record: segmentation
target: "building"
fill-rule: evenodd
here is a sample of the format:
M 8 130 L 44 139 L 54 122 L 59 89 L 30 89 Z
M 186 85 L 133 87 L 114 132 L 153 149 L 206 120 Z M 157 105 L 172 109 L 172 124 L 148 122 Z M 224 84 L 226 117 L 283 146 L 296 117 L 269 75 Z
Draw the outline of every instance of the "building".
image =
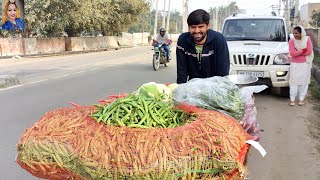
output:
M 311 21 L 312 13 L 315 11 L 320 11 L 320 3 L 310 3 L 302 5 L 300 9 L 300 12 L 301 16 L 300 14 L 301 22 L 304 24 L 308 24 L 309 21 Z

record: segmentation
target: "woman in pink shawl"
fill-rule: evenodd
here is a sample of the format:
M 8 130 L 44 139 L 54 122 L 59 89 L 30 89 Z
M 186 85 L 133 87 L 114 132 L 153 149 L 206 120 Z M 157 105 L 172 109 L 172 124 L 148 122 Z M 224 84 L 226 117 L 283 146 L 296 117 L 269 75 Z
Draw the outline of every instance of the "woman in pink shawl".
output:
M 309 37 L 310 36 L 306 36 L 306 32 L 302 26 L 296 26 L 293 30 L 293 35 L 294 37 L 289 40 L 289 51 L 291 56 L 290 71 L 289 86 L 290 84 L 290 101 L 289 105 L 294 106 L 297 95 L 299 100 L 298 105 L 304 105 L 304 100 L 308 90 L 308 86 L 310 82 L 311 72 L 311 66 L 313 58 L 313 49 L 311 41 Z

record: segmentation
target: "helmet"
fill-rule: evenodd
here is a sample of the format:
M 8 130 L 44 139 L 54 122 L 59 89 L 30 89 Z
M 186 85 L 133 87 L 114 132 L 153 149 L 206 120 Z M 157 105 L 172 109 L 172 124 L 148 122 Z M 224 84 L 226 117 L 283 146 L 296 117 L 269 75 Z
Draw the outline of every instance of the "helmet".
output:
M 166 29 L 164 28 L 160 28 L 160 32 L 166 32 Z

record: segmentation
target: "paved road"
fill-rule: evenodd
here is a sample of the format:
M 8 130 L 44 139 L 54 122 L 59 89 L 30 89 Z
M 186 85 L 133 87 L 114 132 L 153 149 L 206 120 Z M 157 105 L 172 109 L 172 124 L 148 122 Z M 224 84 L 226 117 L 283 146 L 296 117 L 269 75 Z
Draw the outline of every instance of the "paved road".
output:
M 69 107 L 68 100 L 84 105 L 93 104 L 107 95 L 133 91 L 143 83 L 153 81 L 161 83 L 168 83 L 175 82 L 176 67 L 174 61 L 166 68 L 162 66 L 159 71 L 155 72 L 152 67 L 151 62 L 152 52 L 150 46 L 137 48 L 87 54 L 52 57 L 42 57 L 25 59 L 18 63 L 12 63 L 0 64 L 1 73 L 17 74 L 22 84 L 21 86 L 0 90 L 0 128 L 0 134 L 1 138 L 0 145 L 0 180 L 14 180 L 18 179 L 29 180 L 37 179 L 19 167 L 14 161 L 17 152 L 15 146 L 24 130 L 32 125 L 47 111 L 62 107 Z M 258 112 L 258 118 L 260 126 L 265 131 L 261 133 L 261 143 L 266 149 L 268 153 L 264 159 L 252 148 L 248 159 L 249 171 L 248 178 L 258 180 L 296 180 L 305 179 L 312 180 L 320 179 L 319 166 L 319 155 L 314 148 L 315 141 L 308 136 L 309 119 L 320 118 L 314 114 L 310 101 L 305 107 L 289 107 L 286 99 L 267 94 L 255 95 Z

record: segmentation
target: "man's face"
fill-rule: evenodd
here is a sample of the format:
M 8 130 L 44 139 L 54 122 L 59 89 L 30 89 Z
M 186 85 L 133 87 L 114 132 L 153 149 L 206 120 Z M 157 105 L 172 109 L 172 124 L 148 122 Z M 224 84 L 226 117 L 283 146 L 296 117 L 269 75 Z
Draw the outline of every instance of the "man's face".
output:
M 230 26 L 229 28 L 229 32 L 232 33 L 236 32 L 235 31 L 235 27 L 234 26 Z
M 209 25 L 205 24 L 201 24 L 197 25 L 193 25 L 189 26 L 189 31 L 190 33 L 193 37 L 195 41 L 196 42 L 200 42 L 206 37 L 208 29 L 209 29 Z
M 160 34 L 162 36 L 166 35 L 165 34 L 165 32 L 161 31 Z

